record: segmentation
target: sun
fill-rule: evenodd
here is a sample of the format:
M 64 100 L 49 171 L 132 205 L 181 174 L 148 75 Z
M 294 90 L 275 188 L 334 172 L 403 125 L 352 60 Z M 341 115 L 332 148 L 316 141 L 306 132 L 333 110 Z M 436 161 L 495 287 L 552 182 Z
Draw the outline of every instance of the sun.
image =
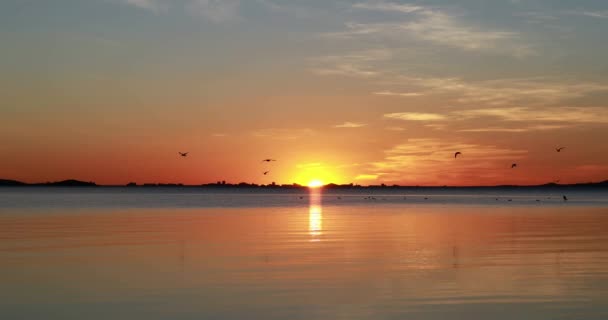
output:
M 316 179 L 312 179 L 308 184 L 308 187 L 313 188 L 318 188 L 323 186 L 325 184 L 320 180 Z

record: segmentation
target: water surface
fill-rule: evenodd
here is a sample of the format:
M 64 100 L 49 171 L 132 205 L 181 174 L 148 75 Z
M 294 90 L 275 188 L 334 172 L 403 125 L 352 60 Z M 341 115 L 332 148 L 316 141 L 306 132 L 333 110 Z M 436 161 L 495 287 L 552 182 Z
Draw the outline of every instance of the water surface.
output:
M 516 203 L 503 201 L 496 205 L 494 195 L 482 195 L 482 201 L 470 195 L 414 195 L 405 199 L 400 195 L 375 195 L 377 201 L 363 200 L 360 195 L 303 195 L 231 194 L 232 202 L 247 198 L 243 204 L 222 207 L 200 205 L 201 199 L 188 206 L 119 205 L 122 195 L 111 205 L 92 205 L 102 198 L 104 203 L 113 203 L 111 196 L 99 197 L 91 203 L 90 196 L 60 192 L 44 194 L 42 202 L 32 194 L 33 203 L 15 201 L 15 192 L 0 192 L 0 319 L 488 319 L 608 319 L 608 207 L 590 200 L 581 205 L 548 200 L 536 204 L 536 195 L 499 195 L 502 200 L 511 197 Z M 179 204 L 184 196 L 176 193 L 175 200 Z M 81 207 L 74 200 L 81 196 Z M 462 196 L 473 197 L 468 203 Z

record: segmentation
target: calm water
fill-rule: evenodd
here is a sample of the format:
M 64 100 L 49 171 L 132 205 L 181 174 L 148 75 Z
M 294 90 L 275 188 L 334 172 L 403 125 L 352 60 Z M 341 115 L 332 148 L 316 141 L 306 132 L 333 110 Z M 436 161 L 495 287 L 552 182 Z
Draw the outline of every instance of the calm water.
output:
M 608 198 L 606 192 L 570 193 L 568 204 L 561 201 L 561 194 L 489 192 L 478 195 L 462 193 L 403 194 L 373 194 L 377 200 L 366 200 L 362 194 L 315 194 L 203 193 L 183 190 L 149 191 L 58 189 L 0 189 L 0 319 L 499 319 L 608 319 Z

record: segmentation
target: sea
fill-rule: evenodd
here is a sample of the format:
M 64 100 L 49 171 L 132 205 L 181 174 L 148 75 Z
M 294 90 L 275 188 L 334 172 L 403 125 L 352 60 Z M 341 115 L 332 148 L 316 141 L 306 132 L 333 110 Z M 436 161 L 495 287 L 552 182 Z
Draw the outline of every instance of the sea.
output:
M 478 189 L 346 190 L 303 189 L 295 190 L 106 187 L 100 188 L 0 187 L 0 319 L 330 319 L 608 319 L 608 190 L 482 188 Z

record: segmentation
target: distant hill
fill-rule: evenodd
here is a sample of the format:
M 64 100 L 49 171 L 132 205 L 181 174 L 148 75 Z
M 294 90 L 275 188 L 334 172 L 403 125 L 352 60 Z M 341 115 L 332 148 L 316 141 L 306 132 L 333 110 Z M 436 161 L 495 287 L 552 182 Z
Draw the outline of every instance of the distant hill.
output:
M 71 180 L 67 180 L 55 182 L 49 182 L 41 184 L 36 184 L 38 185 L 51 186 L 72 187 L 94 186 L 98 185 L 93 182 L 87 182 L 70 179 Z
M 21 186 L 26 185 L 25 183 L 18 181 L 14 180 L 0 179 L 0 186 Z
M 61 181 L 54 182 L 38 183 L 30 184 L 19 181 L 13 180 L 0 179 L 0 186 L 20 186 L 24 187 L 29 186 L 41 186 L 74 187 L 81 187 L 98 186 L 93 182 L 86 182 L 72 179 Z

